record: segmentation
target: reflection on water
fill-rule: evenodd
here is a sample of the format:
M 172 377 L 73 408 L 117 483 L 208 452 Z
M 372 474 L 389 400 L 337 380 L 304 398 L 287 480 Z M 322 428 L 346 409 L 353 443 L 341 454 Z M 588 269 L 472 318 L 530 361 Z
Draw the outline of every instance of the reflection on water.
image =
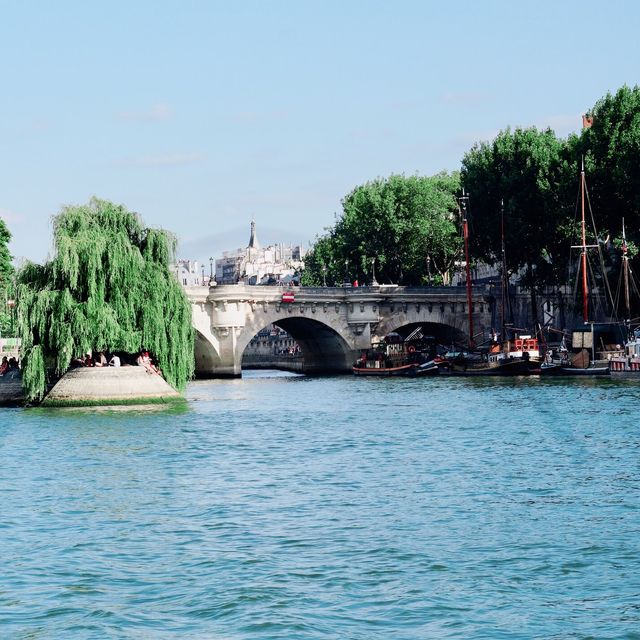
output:
M 197 381 L 189 385 L 186 408 L 130 410 L 5 410 L 0 428 L 0 549 L 0 638 L 425 638 L 634 637 L 640 627 L 640 541 L 638 381 L 502 379 L 374 379 L 343 377 L 312 378 L 283 372 L 247 371 L 240 380 Z
M 264 378 L 278 378 L 305 377 L 304 374 L 293 372 L 270 369 L 266 369 L 262 370 L 242 370 L 242 378 L 248 380 Z

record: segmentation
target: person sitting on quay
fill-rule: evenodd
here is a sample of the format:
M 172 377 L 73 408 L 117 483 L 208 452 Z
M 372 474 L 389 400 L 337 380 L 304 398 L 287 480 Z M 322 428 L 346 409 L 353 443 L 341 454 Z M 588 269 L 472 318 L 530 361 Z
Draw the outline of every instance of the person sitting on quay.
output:
M 94 359 L 94 363 L 93 366 L 98 367 L 104 367 L 108 366 L 108 363 L 105 355 L 102 351 L 98 353 Z
M 0 376 L 3 376 L 9 369 L 9 364 L 7 356 L 4 356 L 0 365 Z
M 109 361 L 108 365 L 114 367 L 119 367 L 121 366 L 121 362 L 119 356 L 114 353 Z
M 75 368 L 82 367 L 86 366 L 85 358 L 83 357 L 76 357 L 78 358 L 73 358 L 71 362 L 71 367 Z
M 150 358 L 148 352 L 144 351 L 140 351 L 139 355 L 137 356 L 136 363 L 139 366 L 144 367 L 147 373 L 151 374 L 155 372 L 155 371 L 151 364 Z
M 148 351 L 144 351 L 143 357 L 145 364 L 152 373 L 161 374 L 160 369 L 156 363 L 152 360 Z

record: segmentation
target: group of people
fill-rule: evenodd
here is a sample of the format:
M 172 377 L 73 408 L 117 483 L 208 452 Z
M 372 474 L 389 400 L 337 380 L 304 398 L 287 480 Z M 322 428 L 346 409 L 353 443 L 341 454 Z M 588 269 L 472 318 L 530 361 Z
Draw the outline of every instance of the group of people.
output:
M 12 370 L 19 370 L 19 365 L 17 360 L 15 357 L 7 358 L 7 356 L 4 356 L 0 365 L 0 376 L 4 376 L 8 372 Z
M 89 352 L 82 357 L 73 359 L 72 363 L 72 367 L 119 367 L 123 364 L 121 358 L 116 353 L 110 354 L 110 358 L 102 351 L 93 355 Z M 160 370 L 152 360 L 148 351 L 141 350 L 136 358 L 135 364 L 143 367 L 150 373 L 160 373 Z M 124 365 L 129 364 L 129 362 L 125 362 Z
M 103 367 L 112 366 L 117 367 L 121 366 L 121 361 L 118 355 L 114 354 L 108 359 L 104 352 L 98 352 L 94 355 L 88 353 L 79 358 L 75 358 L 72 362 L 72 366 L 77 367 Z

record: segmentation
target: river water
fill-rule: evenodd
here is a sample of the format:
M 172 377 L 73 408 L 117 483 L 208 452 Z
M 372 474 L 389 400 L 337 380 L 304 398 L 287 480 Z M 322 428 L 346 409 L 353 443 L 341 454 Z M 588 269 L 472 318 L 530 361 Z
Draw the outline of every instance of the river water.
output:
M 434 379 L 381 380 L 345 377 L 310 378 L 257 371 L 239 380 L 195 382 L 188 389 L 188 406 L 180 410 L 3 410 L 0 428 L 0 638 L 252 638 L 394 638 L 640 638 L 640 380 Z

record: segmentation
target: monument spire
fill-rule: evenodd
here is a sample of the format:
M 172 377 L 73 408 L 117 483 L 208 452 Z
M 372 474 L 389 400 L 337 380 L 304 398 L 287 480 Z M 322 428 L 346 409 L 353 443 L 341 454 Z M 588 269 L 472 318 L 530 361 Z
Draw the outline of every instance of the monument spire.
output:
M 257 237 L 255 227 L 255 221 L 256 220 L 252 219 L 251 224 L 251 231 L 249 243 L 247 248 L 254 249 L 259 249 L 260 247 Z

